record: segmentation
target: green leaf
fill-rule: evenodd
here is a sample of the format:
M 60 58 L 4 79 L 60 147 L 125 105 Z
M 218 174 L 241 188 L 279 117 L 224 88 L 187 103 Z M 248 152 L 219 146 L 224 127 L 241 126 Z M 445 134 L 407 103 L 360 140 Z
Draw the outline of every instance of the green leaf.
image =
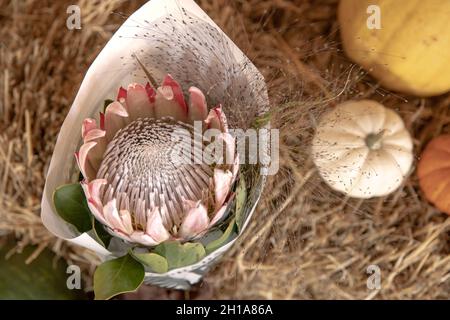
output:
M 47 249 L 41 252 L 38 257 L 28 264 L 26 264 L 26 260 L 35 252 L 38 246 L 28 246 L 23 249 L 22 253 L 15 253 L 7 259 L 6 255 L 15 245 L 12 241 L 7 243 L 4 247 L 0 248 L 0 300 L 83 300 L 88 299 L 83 290 L 83 283 L 79 282 L 81 288 L 68 289 L 67 283 L 74 284 L 69 277 L 76 276 L 75 272 L 69 272 L 67 263 L 62 259 L 57 259 L 54 253 Z
M 244 209 L 247 197 L 247 191 L 245 178 L 243 174 L 240 174 L 240 178 L 238 186 L 236 190 L 236 203 L 235 212 L 236 220 L 236 224 L 238 228 L 239 233 L 241 229 L 244 221 Z
M 144 266 L 130 255 L 128 254 L 124 256 L 113 260 L 106 261 L 97 268 L 94 274 L 94 291 L 96 300 L 107 300 L 117 295 L 122 293 L 135 291 L 142 284 L 145 274 Z
M 168 271 L 168 264 L 167 260 L 163 257 L 157 254 L 153 253 L 140 253 L 132 252 L 133 257 L 135 258 L 146 266 L 150 268 L 152 272 L 159 273 L 164 273 Z
M 107 249 L 109 245 L 112 238 L 112 236 L 107 232 L 102 224 L 97 220 L 93 217 L 92 218 L 92 228 L 99 242 Z
M 199 242 L 205 247 L 207 244 L 221 237 L 223 234 L 222 230 L 221 230 L 218 228 L 214 228 L 209 231 L 203 236 L 197 240 Z
M 88 231 L 92 228 L 91 215 L 83 190 L 79 183 L 74 183 L 61 186 L 56 189 L 53 196 L 53 199 L 56 210 L 62 219 L 76 227 L 78 231 L 82 233 Z
M 168 241 L 163 243 L 162 243 L 155 248 L 154 252 L 166 258 L 168 265 L 169 269 L 177 268 L 194 264 L 203 258 L 206 254 L 205 249 L 202 244 L 198 243 L 188 243 L 182 244 L 176 241 Z
M 232 219 L 229 224 L 227 228 L 224 232 L 221 237 L 213 241 L 206 245 L 205 250 L 206 248 L 206 253 L 208 254 L 216 250 L 221 247 L 227 243 L 232 239 L 234 235 L 233 232 L 235 229 L 236 224 L 235 223 L 235 219 Z

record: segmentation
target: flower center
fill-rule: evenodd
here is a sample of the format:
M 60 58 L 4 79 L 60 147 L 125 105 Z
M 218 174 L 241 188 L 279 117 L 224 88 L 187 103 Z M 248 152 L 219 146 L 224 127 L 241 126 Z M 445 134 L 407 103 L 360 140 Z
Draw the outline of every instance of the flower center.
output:
M 103 189 L 103 199 L 105 203 L 115 198 L 119 210 L 125 209 L 131 211 L 136 226 L 144 228 L 145 217 L 147 211 L 159 207 L 165 225 L 169 229 L 180 224 L 183 218 L 183 198 L 195 201 L 204 199 L 207 195 L 213 174 L 213 168 L 195 160 L 195 147 L 203 147 L 203 140 L 193 139 L 193 126 L 166 118 L 156 120 L 151 118 L 135 120 L 119 131 L 108 145 L 96 178 L 107 180 L 107 184 Z

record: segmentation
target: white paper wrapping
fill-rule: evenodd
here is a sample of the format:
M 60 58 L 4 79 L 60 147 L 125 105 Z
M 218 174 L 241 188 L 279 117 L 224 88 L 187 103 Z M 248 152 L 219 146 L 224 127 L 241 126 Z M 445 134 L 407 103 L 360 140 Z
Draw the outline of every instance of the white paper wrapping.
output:
M 81 127 L 83 119 L 89 117 L 97 118 L 105 99 L 115 98 L 118 88 L 133 82 L 147 83 L 145 75 L 138 65 L 134 56 L 136 55 L 159 83 L 168 72 L 180 83 L 184 90 L 191 86 L 195 86 L 205 92 L 210 107 L 221 103 L 228 119 L 230 127 L 246 129 L 255 117 L 268 110 L 268 100 L 265 82 L 262 76 L 251 62 L 205 13 L 191 0 L 151 0 L 130 16 L 114 35 L 92 64 L 85 76 L 77 95 L 61 128 L 50 164 L 43 195 L 41 216 L 44 224 L 53 234 L 94 251 L 104 259 L 113 258 L 117 253 L 106 249 L 86 233 L 80 234 L 70 225 L 63 221 L 55 211 L 52 199 L 53 192 L 60 185 L 76 181 L 78 173 L 73 155 L 81 143 Z M 208 269 L 234 242 L 233 241 L 214 252 L 195 265 L 170 271 L 165 274 L 146 273 L 145 282 L 173 288 L 184 289 L 199 281 Z M 262 175 L 252 189 L 245 211 L 246 220 L 243 229 L 246 227 L 261 193 L 265 179 Z

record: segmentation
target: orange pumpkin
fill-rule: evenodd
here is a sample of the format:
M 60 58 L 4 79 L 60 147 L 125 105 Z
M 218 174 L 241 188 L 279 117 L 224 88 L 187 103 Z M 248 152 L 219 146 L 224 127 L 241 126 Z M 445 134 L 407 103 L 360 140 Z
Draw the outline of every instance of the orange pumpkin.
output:
M 440 210 L 450 215 L 450 134 L 446 134 L 433 139 L 426 147 L 422 154 L 418 167 L 419 184 L 427 199 L 432 203 Z

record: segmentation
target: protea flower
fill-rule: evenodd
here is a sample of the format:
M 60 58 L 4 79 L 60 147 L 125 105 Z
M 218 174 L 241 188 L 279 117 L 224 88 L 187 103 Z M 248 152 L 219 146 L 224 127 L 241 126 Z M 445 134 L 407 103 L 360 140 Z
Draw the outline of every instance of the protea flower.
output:
M 100 124 L 90 118 L 83 120 L 82 131 L 83 143 L 76 155 L 78 165 L 84 177 L 82 184 L 91 212 L 106 228 L 111 234 L 130 242 L 146 246 L 153 246 L 170 239 L 174 240 L 187 241 L 202 236 L 223 217 L 232 194 L 230 190 L 238 171 L 238 158 L 235 152 L 235 141 L 228 132 L 226 118 L 220 106 L 208 111 L 205 95 L 196 87 L 189 88 L 189 101 L 186 103 L 181 86 L 168 74 L 160 87 L 155 90 L 151 85 L 130 84 L 127 89 L 120 88 L 116 100 L 107 106 L 104 114 L 100 113 Z M 178 141 L 173 139 L 174 133 L 184 130 L 193 134 L 193 121 L 200 121 L 202 130 L 215 129 L 219 132 L 218 139 L 222 140 L 226 156 L 223 163 L 186 162 L 176 163 L 174 155 Z M 187 156 L 193 158 L 197 157 L 193 153 Z

